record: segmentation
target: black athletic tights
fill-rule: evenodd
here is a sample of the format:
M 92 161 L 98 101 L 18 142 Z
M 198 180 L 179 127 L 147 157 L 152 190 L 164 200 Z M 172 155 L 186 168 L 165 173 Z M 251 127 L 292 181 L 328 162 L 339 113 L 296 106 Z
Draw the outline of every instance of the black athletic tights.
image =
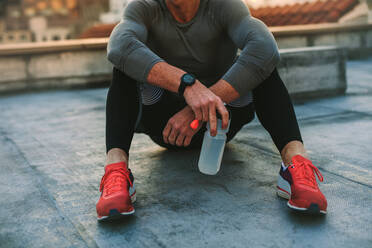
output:
M 279 152 L 283 149 L 285 145 L 291 141 L 297 140 L 302 142 L 301 136 L 292 103 L 287 90 L 276 69 L 275 69 L 269 77 L 253 90 L 253 103 L 245 107 L 238 108 L 227 106 L 231 113 L 231 122 L 229 131 L 227 134 L 227 141 L 231 140 L 242 127 L 254 118 L 255 111 L 261 123 L 271 136 Z M 108 92 L 106 111 L 106 146 L 107 152 L 113 148 L 122 148 L 128 155 L 134 132 L 138 132 L 135 128 L 136 122 L 140 111 L 140 107 L 139 103 L 140 99 L 136 81 L 114 67 L 112 82 Z M 171 149 L 179 149 L 178 147 L 167 144 L 163 142 L 162 133 L 165 126 L 171 117 L 186 106 L 184 99 L 175 94 L 165 90 L 159 102 L 149 106 L 142 105 L 142 117 L 140 123 L 141 130 L 148 135 L 156 143 L 164 147 Z M 205 129 L 205 124 L 193 138 L 189 148 L 201 147 L 203 136 Z

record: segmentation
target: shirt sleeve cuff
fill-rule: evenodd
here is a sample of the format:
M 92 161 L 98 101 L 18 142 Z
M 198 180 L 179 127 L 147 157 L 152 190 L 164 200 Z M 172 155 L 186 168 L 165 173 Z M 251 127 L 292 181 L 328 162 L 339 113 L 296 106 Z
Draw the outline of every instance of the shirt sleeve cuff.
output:
M 164 62 L 164 60 L 154 53 L 149 49 L 143 47 L 138 49 L 137 49 L 130 53 L 126 59 L 125 61 L 123 70 L 127 75 L 140 82 L 147 82 L 148 75 L 154 65 L 159 62 Z
M 261 77 L 262 73 L 259 67 L 252 63 L 247 63 L 245 66 L 236 61 L 233 65 L 222 78 L 223 79 L 233 86 L 233 87 L 241 96 L 245 95 L 250 91 L 257 87 L 265 78 Z

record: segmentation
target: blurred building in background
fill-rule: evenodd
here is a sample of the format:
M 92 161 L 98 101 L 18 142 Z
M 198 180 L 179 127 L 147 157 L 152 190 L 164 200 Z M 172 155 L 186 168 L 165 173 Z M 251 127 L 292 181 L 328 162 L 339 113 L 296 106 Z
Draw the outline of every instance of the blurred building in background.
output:
M 269 0 L 264 0 L 260 1 L 256 0 L 246 0 L 247 5 L 249 5 L 252 15 L 262 20 L 269 26 L 276 26 L 299 25 L 309 24 L 332 23 L 367 23 L 369 16 L 369 9 L 366 0 L 306 0 L 308 1 L 300 0 L 283 0 L 279 1 Z
M 122 17 L 123 12 L 129 0 L 110 0 L 109 3 L 109 12 L 105 13 L 103 13 L 100 17 L 100 19 L 103 23 L 110 24 L 119 22 Z
M 0 43 L 41 42 L 39 41 L 61 40 L 75 38 L 85 29 L 99 22 L 100 15 L 108 10 L 108 0 L 0 0 Z
M 110 0 L 109 3 L 109 11 L 101 14 L 100 19 L 101 23 L 100 23 L 88 28 L 82 32 L 79 36 L 79 38 L 96 38 L 109 37 L 111 33 L 111 32 L 116 25 L 121 19 L 123 15 L 124 10 L 130 0 Z
M 333 23 L 367 23 L 369 18 L 372 20 L 372 0 L 279 0 L 243 0 L 249 7 L 253 16 L 263 21 L 267 26 L 278 26 L 299 25 L 310 24 Z M 114 27 L 120 20 L 124 8 L 129 0 L 110 0 L 110 11 L 101 16 L 101 20 L 104 24 L 94 25 L 83 32 L 79 38 L 91 38 L 108 37 Z M 370 7 L 367 6 L 369 2 Z
M 0 20 L 0 42 L 5 43 L 26 42 L 31 40 L 32 38 L 31 32 L 28 28 L 27 18 L 20 12 L 21 2 L 16 0 L 10 1 L 0 0 L 0 10 L 1 8 L 0 15 L 1 15 Z

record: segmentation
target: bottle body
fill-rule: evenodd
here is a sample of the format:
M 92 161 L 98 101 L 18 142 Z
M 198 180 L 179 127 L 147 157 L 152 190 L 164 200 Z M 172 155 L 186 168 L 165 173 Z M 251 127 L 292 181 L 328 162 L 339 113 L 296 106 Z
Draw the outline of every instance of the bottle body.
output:
M 226 133 L 228 129 L 223 130 L 221 127 L 222 124 L 220 119 L 219 121 L 218 119 L 217 134 L 214 138 L 210 135 L 210 131 L 209 124 L 207 125 L 207 129 L 204 135 L 204 137 L 200 155 L 198 164 L 199 170 L 201 173 L 209 175 L 216 175 L 220 169 L 221 164 L 224 150 L 226 141 Z
M 199 169 L 203 174 L 212 175 L 217 174 L 220 169 L 222 158 L 226 140 L 226 135 L 225 134 L 214 137 L 210 136 L 208 129 L 204 135 L 202 147 L 198 165 Z M 225 137 L 220 137 L 224 135 Z

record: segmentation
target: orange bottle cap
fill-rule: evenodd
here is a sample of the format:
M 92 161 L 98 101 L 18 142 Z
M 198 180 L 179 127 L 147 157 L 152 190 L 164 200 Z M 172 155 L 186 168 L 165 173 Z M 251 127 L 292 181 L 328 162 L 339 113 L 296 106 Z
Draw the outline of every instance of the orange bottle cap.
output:
M 194 130 L 196 130 L 197 129 L 199 125 L 199 121 L 197 120 L 195 120 L 191 122 L 190 127 Z

